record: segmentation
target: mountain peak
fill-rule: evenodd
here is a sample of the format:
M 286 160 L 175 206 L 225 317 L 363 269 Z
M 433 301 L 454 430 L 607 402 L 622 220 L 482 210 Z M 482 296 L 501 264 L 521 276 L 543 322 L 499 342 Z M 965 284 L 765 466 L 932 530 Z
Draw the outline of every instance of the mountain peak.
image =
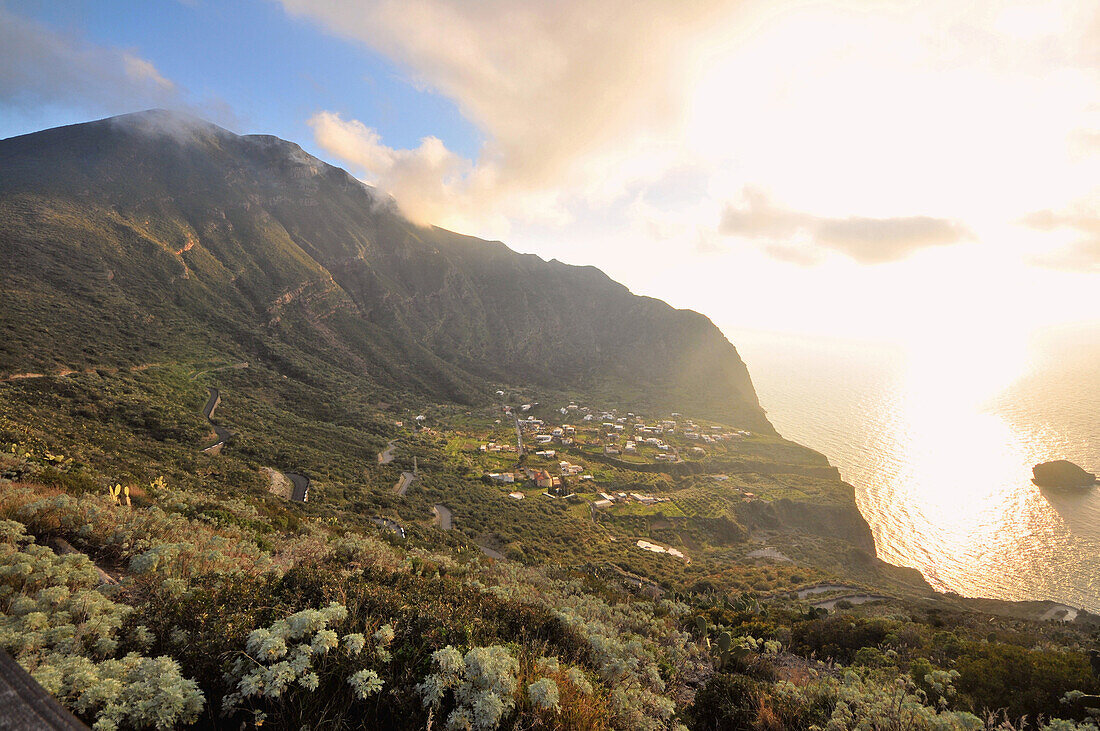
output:
M 393 206 L 345 172 L 310 155 L 297 145 L 270 135 L 239 135 L 182 112 L 155 109 L 0 141 L 0 213 L 12 222 L 1 252 L 11 264 L 0 284 L 24 287 L 26 302 L 65 302 L 65 322 L 44 322 L 40 312 L 8 323 L 15 331 L 0 348 L 0 371 L 20 372 L 89 357 L 75 343 L 91 336 L 100 344 L 95 363 L 195 353 L 198 343 L 284 368 L 288 362 L 318 360 L 391 389 L 415 391 L 443 400 L 478 401 L 500 382 L 557 389 L 595 389 L 636 408 L 687 411 L 757 431 L 771 432 L 741 358 L 716 327 L 697 313 L 676 311 L 664 302 L 634 295 L 596 269 L 544 261 L 477 238 L 412 224 Z M 52 338 L 47 344 L 22 329 L 29 323 L 81 334 L 79 339 Z M 175 322 L 175 327 L 152 334 L 132 323 Z
M 106 118 L 98 121 L 113 125 L 116 129 L 129 130 L 150 134 L 156 134 L 185 139 L 189 137 L 202 136 L 236 136 L 234 133 L 213 123 L 185 111 L 155 108 Z

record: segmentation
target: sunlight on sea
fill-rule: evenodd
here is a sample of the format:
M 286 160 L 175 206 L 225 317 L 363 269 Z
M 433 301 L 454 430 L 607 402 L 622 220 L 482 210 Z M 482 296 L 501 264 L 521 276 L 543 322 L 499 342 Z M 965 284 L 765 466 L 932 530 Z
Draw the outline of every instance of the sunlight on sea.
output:
M 858 505 L 874 531 L 879 556 L 892 563 L 918 568 L 935 588 L 967 595 L 1017 599 L 1050 599 L 1100 612 L 1100 487 L 1079 491 L 1043 491 L 1031 483 L 1031 468 L 1036 462 L 1065 457 L 1096 473 L 1100 468 L 1100 333 L 1095 326 L 1050 332 L 1009 348 L 970 337 L 953 342 L 924 342 L 905 347 L 749 332 L 730 333 L 749 368 L 768 416 L 784 436 L 824 452 L 856 489 Z

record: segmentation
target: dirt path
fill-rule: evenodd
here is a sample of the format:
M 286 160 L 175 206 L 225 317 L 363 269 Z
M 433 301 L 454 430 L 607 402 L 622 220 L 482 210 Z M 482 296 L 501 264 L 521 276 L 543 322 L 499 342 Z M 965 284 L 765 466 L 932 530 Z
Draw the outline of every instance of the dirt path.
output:
M 831 584 L 824 584 L 802 589 L 797 592 L 798 598 L 803 600 L 813 595 L 834 592 L 845 592 L 852 593 L 859 592 L 861 588 L 847 585 Z
M 61 555 L 76 554 L 87 555 L 73 547 L 67 540 L 59 537 L 50 540 L 50 546 L 57 554 Z M 99 566 L 93 559 L 92 564 L 99 576 L 102 585 L 118 585 L 118 579 Z
M 235 369 L 242 369 L 249 368 L 249 362 L 241 362 L 208 369 L 197 372 L 191 376 L 190 380 L 193 381 L 206 374 L 219 371 Z
M 452 526 L 452 514 L 450 510 L 441 504 L 435 504 L 432 509 L 436 519 L 435 523 L 439 525 L 445 531 L 450 530 Z
M 835 609 L 837 604 L 842 601 L 846 601 L 853 605 L 876 601 L 890 599 L 886 596 L 870 594 L 856 594 L 854 595 L 848 595 L 822 600 L 811 602 L 811 606 L 818 608 L 822 608 L 831 611 Z
M 279 471 L 269 467 L 263 467 L 262 470 L 268 474 L 270 481 L 269 488 L 269 492 L 287 500 L 291 499 L 293 494 L 294 484 L 286 475 Z
M 0 382 L 10 382 L 18 380 L 43 378 L 50 377 L 65 377 L 76 374 L 90 374 L 101 370 L 110 373 L 116 373 L 121 370 L 132 373 L 139 372 L 155 367 L 166 365 L 166 363 L 148 363 L 136 365 L 128 368 L 120 369 L 116 367 L 110 367 L 90 368 L 82 370 L 68 369 L 63 369 L 53 373 L 42 373 L 30 372 L 13 374 L 0 378 Z

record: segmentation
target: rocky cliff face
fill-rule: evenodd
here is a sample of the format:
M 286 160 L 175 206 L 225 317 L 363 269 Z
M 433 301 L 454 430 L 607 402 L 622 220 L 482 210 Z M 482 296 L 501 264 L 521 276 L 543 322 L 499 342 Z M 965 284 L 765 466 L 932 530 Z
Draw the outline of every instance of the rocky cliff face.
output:
M 733 347 L 707 318 L 628 291 L 598 270 L 514 253 L 503 244 L 410 224 L 388 201 L 344 172 L 304 153 L 297 145 L 269 136 L 238 136 L 210 124 L 164 112 L 148 112 L 36 133 L 0 142 L 0 279 L 1 373 L 172 357 L 215 356 L 228 350 L 307 373 L 320 362 L 379 384 L 461 402 L 482 399 L 496 383 L 596 390 L 639 408 L 678 409 L 770 433 L 745 366 Z

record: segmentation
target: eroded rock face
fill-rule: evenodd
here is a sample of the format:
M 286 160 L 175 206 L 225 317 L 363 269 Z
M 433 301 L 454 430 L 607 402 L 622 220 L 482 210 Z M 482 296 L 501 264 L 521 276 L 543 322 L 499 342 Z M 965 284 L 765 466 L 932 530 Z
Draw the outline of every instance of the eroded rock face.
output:
M 1097 479 L 1096 475 L 1087 471 L 1075 464 L 1066 460 L 1058 460 L 1039 464 L 1033 468 L 1034 483 L 1042 487 L 1067 488 L 1087 487 L 1096 483 Z

